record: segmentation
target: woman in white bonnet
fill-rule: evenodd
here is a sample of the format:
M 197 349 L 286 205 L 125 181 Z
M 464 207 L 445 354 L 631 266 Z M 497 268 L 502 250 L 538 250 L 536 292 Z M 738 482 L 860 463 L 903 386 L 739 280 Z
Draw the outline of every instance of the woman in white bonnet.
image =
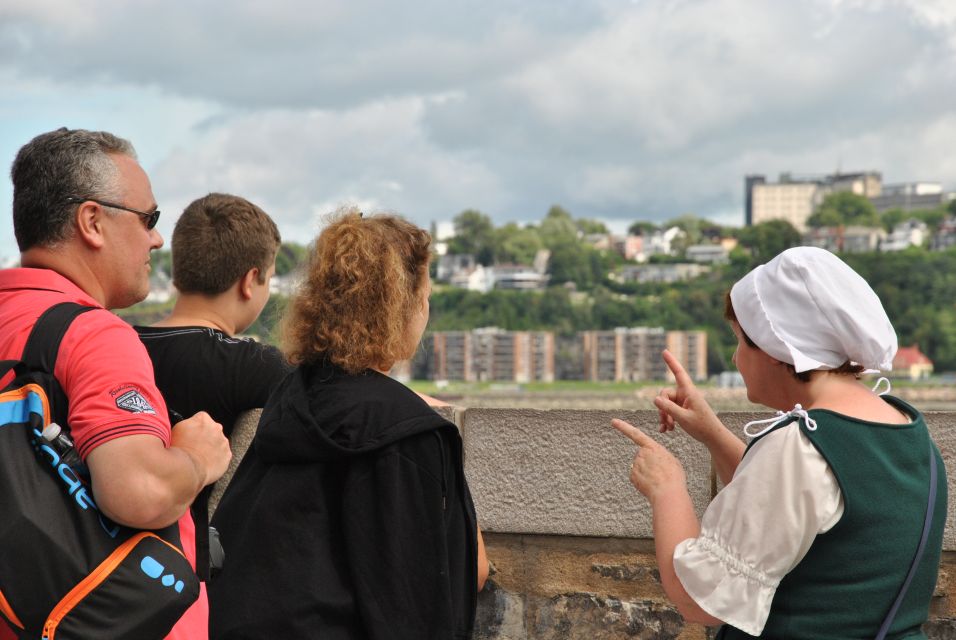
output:
M 890 369 L 897 346 L 896 335 L 876 294 L 860 276 L 833 254 L 821 249 L 801 247 L 787 250 L 738 281 L 727 298 L 726 315 L 739 341 L 733 359 L 744 380 L 750 400 L 778 410 L 778 416 L 746 425 L 747 446 L 720 421 L 676 359 L 666 351 L 663 357 L 676 377 L 676 387 L 662 390 L 656 400 L 662 433 L 677 426 L 708 447 L 724 487 L 712 501 L 698 524 L 680 463 L 664 447 L 628 423 L 615 419 L 612 425 L 639 445 L 630 474 L 631 483 L 648 498 L 653 511 L 656 552 L 664 589 L 686 619 L 710 625 L 723 624 L 718 640 L 758 637 L 777 639 L 926 638 L 919 627 L 926 621 L 937 574 L 946 510 L 946 472 L 920 412 L 905 402 L 862 385 L 859 374 Z

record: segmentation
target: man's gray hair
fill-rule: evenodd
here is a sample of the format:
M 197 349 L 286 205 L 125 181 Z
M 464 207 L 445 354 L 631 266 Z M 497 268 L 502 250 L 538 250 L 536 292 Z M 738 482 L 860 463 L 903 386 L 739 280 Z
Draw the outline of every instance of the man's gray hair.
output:
M 107 132 L 61 128 L 37 136 L 20 149 L 12 166 L 14 232 L 21 252 L 36 246 L 50 247 L 70 237 L 73 232 L 72 218 L 77 206 L 70 198 L 118 199 L 122 196 L 118 169 L 109 154 L 120 154 L 135 158 L 135 151 L 130 142 Z

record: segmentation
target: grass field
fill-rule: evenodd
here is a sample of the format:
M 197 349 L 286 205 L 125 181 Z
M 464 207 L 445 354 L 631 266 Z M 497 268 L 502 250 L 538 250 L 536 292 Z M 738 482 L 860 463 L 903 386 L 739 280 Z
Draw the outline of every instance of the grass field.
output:
M 411 388 L 422 393 L 431 394 L 461 394 L 468 395 L 486 393 L 545 393 L 549 394 L 562 393 L 582 394 L 589 393 L 610 393 L 614 394 L 629 393 L 648 386 L 656 388 L 668 384 L 660 381 L 628 382 L 555 381 L 551 383 L 539 382 L 519 383 L 497 382 L 472 382 L 450 381 L 441 385 L 431 380 L 413 380 L 405 383 Z

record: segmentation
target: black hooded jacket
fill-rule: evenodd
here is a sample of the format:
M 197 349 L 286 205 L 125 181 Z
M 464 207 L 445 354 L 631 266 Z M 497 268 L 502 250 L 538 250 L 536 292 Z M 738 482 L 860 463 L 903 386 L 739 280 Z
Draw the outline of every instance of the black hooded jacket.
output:
M 455 426 L 439 416 L 407 387 L 375 371 L 350 376 L 335 367 L 302 366 L 278 386 L 264 410 L 256 436 L 217 509 L 212 523 L 219 529 L 226 557 L 222 570 L 209 585 L 211 639 L 272 638 L 431 640 L 471 637 L 477 593 L 477 544 L 474 508 L 463 473 L 461 439 Z

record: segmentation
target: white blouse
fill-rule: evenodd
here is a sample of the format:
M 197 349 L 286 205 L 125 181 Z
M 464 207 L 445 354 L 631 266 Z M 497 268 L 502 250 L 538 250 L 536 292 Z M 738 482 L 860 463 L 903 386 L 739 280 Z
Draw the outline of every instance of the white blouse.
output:
M 839 521 L 844 511 L 842 495 L 835 477 L 822 456 L 794 422 L 768 434 L 753 445 L 736 470 L 733 478 L 709 505 L 702 519 L 700 537 L 682 541 L 674 552 L 674 568 L 686 592 L 707 613 L 751 635 L 759 636 L 767 621 L 775 592 L 782 578 L 802 560 L 818 533 L 825 533 Z

